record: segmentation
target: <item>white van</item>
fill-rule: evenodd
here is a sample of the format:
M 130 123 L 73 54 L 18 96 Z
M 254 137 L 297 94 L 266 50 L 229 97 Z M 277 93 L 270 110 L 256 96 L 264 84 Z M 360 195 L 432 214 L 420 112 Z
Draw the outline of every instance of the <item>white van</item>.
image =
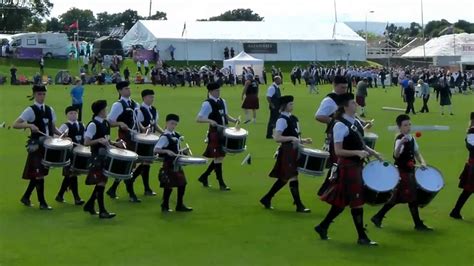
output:
M 10 46 L 14 53 L 17 48 L 41 48 L 43 52 L 43 56 L 50 58 L 67 58 L 68 55 L 69 43 L 66 33 L 57 33 L 47 32 L 45 33 L 24 33 L 16 34 L 11 36 Z

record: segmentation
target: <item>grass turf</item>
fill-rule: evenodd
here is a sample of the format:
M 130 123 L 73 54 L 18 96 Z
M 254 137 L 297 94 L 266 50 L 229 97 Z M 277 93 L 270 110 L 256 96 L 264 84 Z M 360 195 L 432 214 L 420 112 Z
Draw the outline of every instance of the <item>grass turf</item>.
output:
M 395 265 L 399 264 L 420 265 L 472 265 L 474 261 L 473 248 L 474 205 L 471 198 L 463 210 L 466 221 L 457 221 L 449 218 L 448 214 L 460 192 L 457 186 L 459 174 L 467 157 L 464 140 L 468 117 L 474 102 L 473 96 L 455 95 L 453 99 L 455 116 L 441 116 L 437 104 L 432 100 L 430 104 L 432 113 L 413 116 L 413 124 L 433 124 L 450 126 L 452 130 L 443 132 L 424 132 L 418 141 L 421 151 L 428 163 L 440 169 L 444 175 L 446 185 L 430 205 L 421 210 L 421 218 L 437 230 L 431 233 L 414 232 L 408 207 L 402 204 L 392 210 L 384 222 L 385 228 L 377 229 L 368 220 L 379 208 L 365 206 L 365 222 L 368 226 L 368 235 L 382 245 L 373 249 L 355 245 L 356 234 L 349 211 L 345 211 L 331 226 L 329 233 L 331 241 L 320 241 L 312 227 L 321 221 L 330 207 L 316 198 L 315 193 L 323 179 L 300 175 L 300 188 L 303 202 L 312 210 L 311 214 L 296 214 L 288 188 L 280 190 L 273 201 L 276 210 L 266 211 L 258 201 L 275 181 L 267 176 L 274 162 L 273 155 L 277 145 L 274 141 L 264 139 L 268 112 L 263 96 L 265 89 L 262 85 L 260 95 L 261 109 L 258 113 L 258 123 L 244 126 L 249 131 L 248 152 L 252 154 L 252 165 L 239 166 L 246 153 L 227 157 L 224 163 L 224 176 L 232 192 L 219 192 L 213 174 L 210 178 L 213 188 L 204 190 L 196 180 L 205 166 L 189 166 L 185 168 L 188 181 L 185 203 L 194 208 L 194 212 L 162 214 L 159 206 L 162 193 L 156 178 L 159 164 L 151 167 L 151 184 L 159 197 L 142 197 L 143 186 L 139 177 L 135 185 L 136 192 L 144 201 L 139 204 L 130 204 L 123 183 L 119 188 L 119 200 L 106 199 L 106 208 L 119 214 L 115 219 L 104 221 L 84 213 L 81 208 L 72 204 L 72 195 L 66 194 L 67 203 L 61 204 L 53 201 L 62 180 L 60 169 L 52 170 L 46 180 L 46 200 L 55 209 L 50 212 L 39 211 L 35 191 L 31 197 L 36 207 L 26 208 L 18 202 L 28 183 L 20 178 L 26 156 L 24 146 L 28 133 L 16 130 L 0 129 L 0 168 L 2 172 L 0 191 L 0 265 L 278 265 L 312 265 L 321 263 L 333 265 Z M 155 87 L 157 107 L 161 115 L 160 124 L 167 113 L 173 112 L 182 116 L 178 131 L 184 134 L 195 155 L 201 154 L 205 146 L 204 139 L 206 126 L 193 121 L 207 92 L 202 88 L 171 88 Z M 403 107 L 398 88 L 389 88 L 387 93 L 380 89 L 369 89 L 368 114 L 376 123 L 372 131 L 379 135 L 376 147 L 391 162 L 394 133 L 387 131 L 387 126 L 392 125 L 397 112 L 380 110 L 382 106 Z M 296 99 L 294 114 L 300 118 L 303 136 L 313 138 L 313 147 L 319 148 L 323 142 L 324 126 L 314 121 L 314 113 L 324 95 L 330 90 L 330 86 L 322 86 L 320 95 L 309 95 L 305 87 L 283 84 L 283 94 L 294 94 Z M 29 103 L 25 97 L 30 94 L 30 86 L 0 86 L 0 120 L 10 125 Z M 90 104 L 95 99 L 108 99 L 109 105 L 118 98 L 114 86 L 86 86 L 84 120 L 88 121 L 91 115 Z M 50 86 L 46 102 L 56 110 L 59 124 L 65 120 L 63 109 L 70 103 L 68 86 Z M 240 108 L 241 86 L 223 88 L 222 95 L 227 101 L 231 115 L 243 114 Z M 80 176 L 80 194 L 86 200 L 93 188 L 84 185 L 84 177 Z M 140 91 L 147 86 L 132 85 L 133 98 L 138 100 Z M 173 191 L 171 207 L 174 207 L 176 191 Z M 415 104 L 418 110 L 421 104 L 419 100 Z

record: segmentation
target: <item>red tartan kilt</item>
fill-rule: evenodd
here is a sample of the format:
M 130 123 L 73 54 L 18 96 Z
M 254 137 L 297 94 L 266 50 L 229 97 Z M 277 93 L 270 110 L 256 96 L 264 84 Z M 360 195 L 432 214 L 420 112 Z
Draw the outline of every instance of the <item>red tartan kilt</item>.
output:
M 216 131 L 212 131 L 208 133 L 208 141 L 206 149 L 204 153 L 203 154 L 204 157 L 211 158 L 218 158 L 223 157 L 225 156 L 225 152 L 223 149 L 222 138 L 221 140 L 220 134 Z
M 415 177 L 414 169 L 411 171 L 403 170 L 399 168 L 400 181 L 396 188 L 395 188 L 393 196 L 390 202 L 395 203 L 409 203 L 416 202 L 417 198 L 417 185 Z
M 242 104 L 241 108 L 246 109 L 259 109 L 259 100 L 258 95 L 254 94 L 249 94 L 251 95 L 246 95 L 246 96 Z
M 284 143 L 279 147 L 277 159 L 274 166 L 269 175 L 269 176 L 274 178 L 278 178 L 284 181 L 288 181 L 291 178 L 298 176 L 297 165 L 298 167 L 298 149 L 293 148 L 293 143 Z
M 187 183 L 185 175 L 183 169 L 180 167 L 178 171 L 174 171 L 174 167 L 172 162 L 164 162 L 162 167 L 159 172 L 158 176 L 160 183 L 160 187 L 165 188 L 169 188 L 185 186 Z
M 366 106 L 365 97 L 361 96 L 356 96 L 356 102 L 359 106 L 364 107 Z
M 468 160 L 468 161 L 465 165 L 463 171 L 460 176 L 459 188 L 461 188 L 469 192 L 473 193 L 474 191 L 474 158 L 472 158 Z
M 321 200 L 325 201 L 330 204 L 340 208 L 343 208 L 349 205 L 352 208 L 362 206 L 365 202 L 363 198 L 363 191 L 364 189 L 362 177 L 362 169 L 363 167 L 362 162 L 359 163 L 345 159 L 339 159 L 338 164 L 339 165 L 338 172 L 338 177 L 329 184 L 328 188 L 321 197 Z
M 91 165 L 89 169 L 89 172 L 86 177 L 85 184 L 88 185 L 96 185 L 100 183 L 105 183 L 107 182 L 107 178 L 108 177 L 103 174 L 103 158 L 101 159 L 97 158 L 93 158 L 92 161 Z
M 50 170 L 41 163 L 43 158 L 44 153 L 44 149 L 45 148 L 41 147 L 39 149 L 34 152 L 32 152 L 28 153 L 24 169 L 22 176 L 23 179 L 35 179 L 39 177 L 44 177 L 48 175 L 49 171 Z

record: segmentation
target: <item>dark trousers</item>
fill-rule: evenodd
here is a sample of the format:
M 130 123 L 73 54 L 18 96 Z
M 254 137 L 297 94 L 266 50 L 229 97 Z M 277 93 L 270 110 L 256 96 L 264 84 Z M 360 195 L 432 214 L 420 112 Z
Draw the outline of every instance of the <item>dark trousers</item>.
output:
M 272 138 L 273 132 L 274 127 L 275 129 L 276 122 L 279 116 L 279 112 L 278 109 L 276 109 L 270 108 L 270 114 L 269 121 L 267 127 L 266 139 L 267 138 Z
M 78 121 L 82 121 L 82 108 L 83 104 L 82 103 L 80 104 L 75 104 L 71 105 L 75 108 L 78 109 Z
M 381 82 L 382 88 L 386 89 L 385 88 L 385 80 L 383 79 L 381 79 Z
M 423 106 L 420 112 L 427 112 L 428 114 L 429 110 L 428 106 L 427 104 L 429 100 L 430 96 L 428 95 L 427 97 L 423 97 Z
M 414 104 L 414 100 L 407 100 L 407 107 L 405 112 L 406 114 L 410 113 L 411 110 L 413 114 L 417 114 L 415 113 Z

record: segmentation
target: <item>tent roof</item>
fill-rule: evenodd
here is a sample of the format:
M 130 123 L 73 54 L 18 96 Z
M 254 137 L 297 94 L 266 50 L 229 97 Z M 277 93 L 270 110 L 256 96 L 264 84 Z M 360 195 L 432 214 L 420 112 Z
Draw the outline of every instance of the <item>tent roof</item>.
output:
M 431 40 L 425 44 L 425 52 L 427 57 L 446 56 L 453 56 L 455 49 L 456 51 L 456 55 L 463 55 L 462 48 L 463 50 L 463 45 L 472 45 L 474 42 L 474 34 L 463 33 L 459 34 L 455 34 L 445 35 L 435 38 Z M 403 55 L 401 56 L 406 57 L 418 58 L 424 56 L 423 45 L 416 47 L 411 50 Z M 454 44 L 456 44 L 456 49 L 454 48 Z
M 134 27 L 140 28 L 144 27 L 151 34 L 156 38 L 163 39 L 216 40 L 235 40 L 258 41 L 297 40 L 309 41 L 324 40 L 340 40 L 363 41 L 365 40 L 343 23 L 323 23 L 319 22 L 305 23 L 294 21 L 273 21 L 269 22 L 265 21 L 260 22 L 238 21 L 197 21 L 187 22 L 167 20 L 140 20 Z
M 224 60 L 224 62 L 241 61 L 248 61 L 259 62 L 263 62 L 263 60 L 255 58 L 251 56 L 243 51 L 234 57 L 230 59 Z

